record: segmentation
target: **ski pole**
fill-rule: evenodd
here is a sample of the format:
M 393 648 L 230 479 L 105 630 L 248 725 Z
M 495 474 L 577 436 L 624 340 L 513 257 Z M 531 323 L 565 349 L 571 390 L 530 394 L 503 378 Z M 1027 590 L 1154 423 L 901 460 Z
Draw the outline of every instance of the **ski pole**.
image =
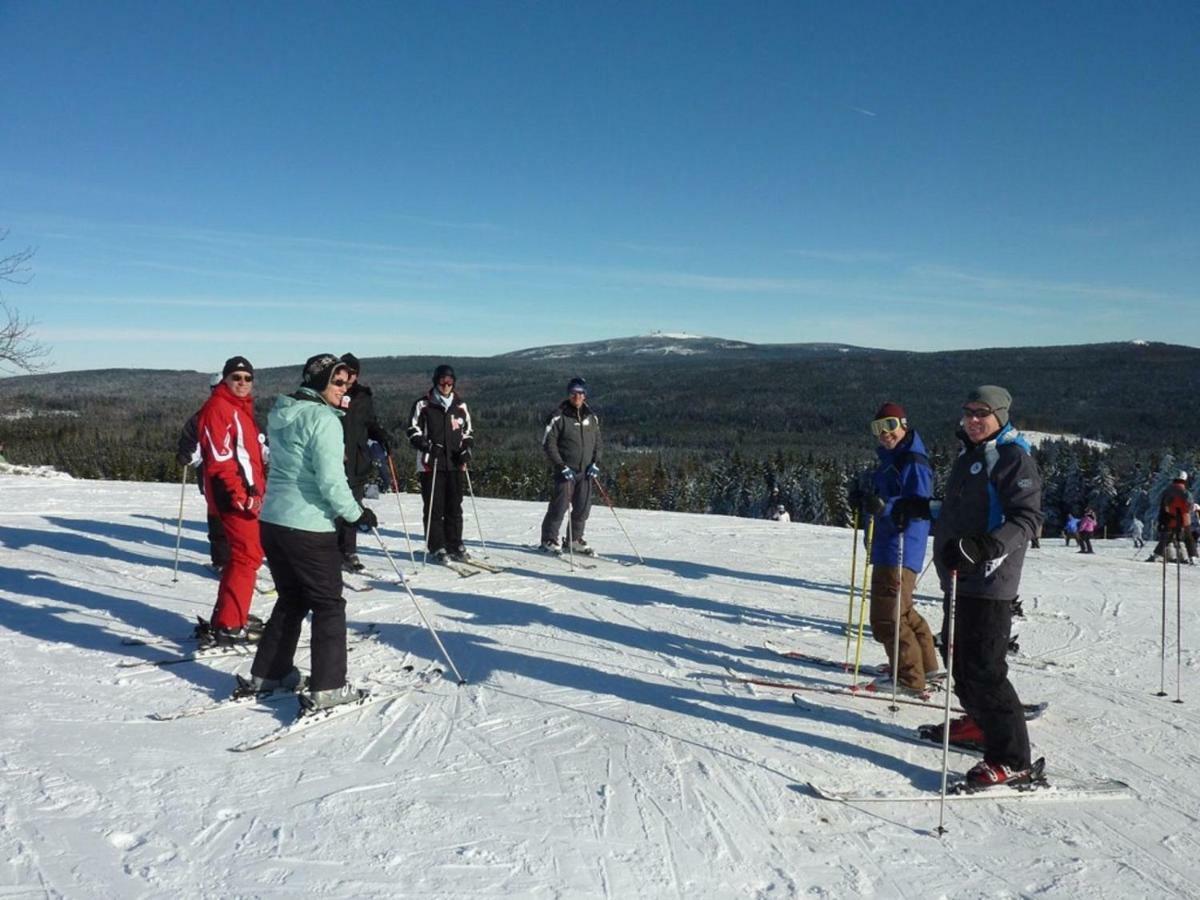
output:
M 425 538 L 425 547 L 423 553 L 422 567 L 427 565 L 431 527 L 436 495 L 436 478 L 439 459 L 435 455 L 433 468 L 430 483 Z
M 1154 696 L 1163 697 L 1167 696 L 1165 689 L 1165 659 L 1166 637 L 1167 591 L 1167 571 L 1166 546 L 1164 543 L 1163 548 L 1162 573 L 1161 634 L 1160 657 L 1160 690 Z
M 1183 702 L 1180 695 L 1181 687 L 1180 683 L 1181 677 L 1181 640 L 1182 636 L 1181 617 L 1181 580 L 1183 547 L 1180 546 L 1180 540 L 1177 532 L 1175 549 L 1176 557 L 1177 589 L 1177 662 L 1176 683 L 1177 687 L 1176 698 L 1173 702 L 1179 704 Z
M 859 526 L 859 511 L 855 509 L 853 519 L 853 533 L 851 571 L 849 585 L 848 613 L 846 627 L 846 640 L 845 661 L 844 665 L 846 669 L 850 669 L 850 651 L 853 634 L 853 625 L 854 603 L 857 573 L 857 549 Z
M 866 607 L 869 576 L 871 568 L 871 558 L 873 554 L 874 528 L 874 517 L 872 517 L 867 529 L 867 552 L 865 557 L 862 584 L 860 592 L 860 608 L 852 687 L 857 687 L 859 670 L 861 661 L 861 652 L 864 629 L 865 607 Z
M 955 618 L 958 572 L 955 568 L 951 573 L 951 584 L 947 614 L 948 618 L 946 648 L 946 663 L 947 667 L 946 690 L 944 705 L 943 744 L 939 821 L 937 832 L 940 837 L 948 831 L 944 826 L 944 816 L 947 791 L 947 784 L 951 698 L 953 690 L 953 669 L 955 634 Z
M 181 541 L 181 535 L 184 506 L 184 499 L 187 480 L 188 466 L 184 464 L 182 474 L 177 533 L 175 546 L 173 576 L 172 582 L 177 584 L 178 578 L 178 569 Z
M 487 548 L 484 540 L 481 523 L 477 509 L 476 501 L 470 475 L 469 469 L 464 465 L 464 473 L 465 473 L 472 505 L 473 514 L 476 520 L 480 543 L 485 559 L 487 555 Z
M 914 585 L 914 595 L 921 581 L 929 569 L 933 562 L 932 555 L 917 578 Z
M 896 713 L 900 708 L 896 702 L 898 694 L 900 636 L 903 587 L 904 540 L 905 532 L 902 528 L 899 533 L 898 550 L 898 574 L 894 626 L 894 639 L 891 671 L 893 684 L 891 711 Z
M 461 686 L 467 682 L 461 674 L 443 644 L 437 631 L 425 614 L 414 593 L 389 552 L 377 528 L 372 527 L 371 531 L 376 538 L 385 556 L 395 572 L 399 582 L 403 585 L 422 620 L 430 632 L 442 655 L 458 679 L 457 684 Z
M 407 526 L 402 503 L 400 497 L 400 487 L 394 462 L 392 457 L 389 453 L 388 460 L 394 491 L 396 492 L 397 502 L 408 548 L 413 565 L 416 566 L 415 555 Z
M 618 516 L 609 496 L 607 492 L 596 476 L 592 476 L 592 480 L 600 491 L 602 496 L 613 515 L 626 538 L 629 542 L 640 563 L 645 564 L 645 561 L 637 549 L 635 545 Z
M 566 534 L 570 567 L 571 571 L 575 572 L 572 526 L 573 509 L 574 507 L 573 498 L 574 480 L 568 480 L 564 485 L 568 490 L 568 506 L 567 511 Z

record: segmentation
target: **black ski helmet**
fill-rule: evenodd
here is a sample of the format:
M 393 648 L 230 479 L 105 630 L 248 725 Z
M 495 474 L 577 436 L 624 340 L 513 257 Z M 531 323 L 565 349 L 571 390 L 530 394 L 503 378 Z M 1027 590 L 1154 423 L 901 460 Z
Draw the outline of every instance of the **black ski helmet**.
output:
M 432 378 L 432 383 L 436 386 L 441 378 L 449 376 L 456 383 L 456 376 L 453 367 L 447 364 L 441 364 L 434 370 Z
M 567 388 L 568 395 L 578 392 L 579 393 L 587 394 L 587 383 L 582 377 L 576 376 L 569 381 Z

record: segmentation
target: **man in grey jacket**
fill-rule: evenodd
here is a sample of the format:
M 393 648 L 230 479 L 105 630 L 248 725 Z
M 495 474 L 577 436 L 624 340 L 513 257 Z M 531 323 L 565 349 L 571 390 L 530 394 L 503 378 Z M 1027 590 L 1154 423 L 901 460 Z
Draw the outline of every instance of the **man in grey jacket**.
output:
M 984 384 L 968 393 L 958 434 L 963 446 L 949 476 L 942 505 L 933 530 L 935 560 L 942 588 L 948 600 L 953 580 L 957 579 L 953 670 L 955 691 L 967 715 L 950 723 L 950 742 L 983 744 L 985 759 L 969 771 L 966 779 L 975 788 L 1030 780 L 1031 754 L 1022 705 L 1008 677 L 1005 657 L 1012 625 L 1011 603 L 1017 598 L 1026 546 L 1041 526 L 1042 479 L 1025 440 L 1009 421 L 1010 393 L 1002 387 Z M 942 646 L 947 647 L 948 622 L 943 623 Z
M 587 385 L 583 378 L 575 377 L 567 385 L 568 396 L 547 422 L 542 439 L 543 450 L 553 466 L 553 487 L 548 509 L 541 527 L 541 549 L 549 553 L 560 554 L 559 531 L 566 512 L 570 508 L 571 548 L 573 552 L 590 555 L 594 553 L 584 539 L 584 531 L 590 511 L 593 479 L 599 475 L 601 444 L 599 419 L 586 403 Z

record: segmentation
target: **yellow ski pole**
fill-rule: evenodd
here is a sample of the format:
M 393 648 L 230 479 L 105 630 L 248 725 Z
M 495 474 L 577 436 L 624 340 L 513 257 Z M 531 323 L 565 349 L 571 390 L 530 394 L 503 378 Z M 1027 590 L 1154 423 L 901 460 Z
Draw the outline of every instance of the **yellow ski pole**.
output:
M 848 613 L 846 627 L 845 669 L 850 669 L 850 649 L 854 629 L 853 624 L 855 590 L 857 574 L 857 550 L 859 527 L 859 513 L 857 509 L 854 511 L 853 522 L 852 562 L 849 586 L 849 592 Z
M 867 530 L 867 553 L 864 565 L 862 587 L 860 593 L 860 609 L 854 667 L 853 687 L 857 687 L 859 670 L 861 659 L 861 651 L 864 626 L 865 612 L 873 547 L 874 531 L 874 515 L 872 517 Z

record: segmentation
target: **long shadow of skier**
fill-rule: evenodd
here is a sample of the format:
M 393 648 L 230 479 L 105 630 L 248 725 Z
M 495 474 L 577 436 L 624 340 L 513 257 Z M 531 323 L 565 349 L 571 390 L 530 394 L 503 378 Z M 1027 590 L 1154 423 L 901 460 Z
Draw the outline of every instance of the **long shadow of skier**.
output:
M 41 601 L 35 605 L 0 597 L 1 618 L 9 630 L 43 641 L 66 644 L 119 657 L 150 660 L 161 658 L 162 652 L 152 647 L 127 646 L 120 643 L 122 633 L 121 624 L 155 634 L 182 634 L 188 626 L 179 615 L 140 601 L 61 582 L 53 573 L 0 567 L 0 589 L 13 595 Z M 206 688 L 211 684 L 213 675 L 196 666 L 176 666 L 166 670 L 184 680 Z M 74 620 L 91 616 L 88 610 L 105 615 L 95 615 L 95 624 Z
M 707 690 L 683 679 L 672 681 L 670 674 L 640 673 L 628 668 L 616 673 L 568 658 L 554 657 L 545 652 L 525 653 L 478 634 L 441 632 L 442 641 L 469 683 L 483 683 L 496 673 L 510 673 L 547 684 L 593 694 L 606 694 L 631 704 L 631 716 L 638 706 L 647 706 L 787 743 L 800 744 L 855 759 L 901 774 L 915 784 L 928 777 L 927 769 L 889 753 L 825 734 L 780 725 L 754 717 L 756 713 L 779 714 L 779 699 Z M 437 600 L 457 598 L 472 607 L 471 612 L 490 607 L 490 617 L 470 616 L 474 625 L 530 623 L 569 628 L 602 641 L 628 639 L 636 629 L 555 612 L 544 607 L 489 596 L 457 594 Z M 380 640 L 401 649 L 439 659 L 437 648 L 423 626 L 410 624 L 380 625 Z M 697 642 L 647 631 L 637 645 L 666 657 L 666 650 L 674 649 L 690 660 L 705 656 L 713 645 L 705 641 Z M 872 719 L 851 711 L 836 711 L 836 723 L 866 731 L 876 730 Z M 827 723 L 831 717 L 796 706 L 795 719 Z M 625 725 L 659 731 L 659 723 L 647 725 L 630 718 L 615 717 Z M 545 697 L 528 696 L 532 702 L 545 702 Z M 509 693 L 520 695 L 520 689 L 504 688 Z M 711 745 L 714 752 L 729 752 Z

